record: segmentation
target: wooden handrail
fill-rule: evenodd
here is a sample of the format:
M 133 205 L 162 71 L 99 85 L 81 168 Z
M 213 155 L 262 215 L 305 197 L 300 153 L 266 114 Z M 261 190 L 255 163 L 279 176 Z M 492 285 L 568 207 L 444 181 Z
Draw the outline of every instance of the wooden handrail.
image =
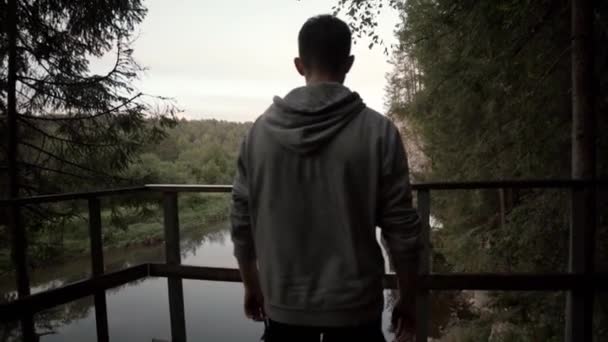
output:
M 595 180 L 556 179 L 551 179 L 545 180 L 539 179 L 537 180 L 529 179 L 527 180 L 511 180 L 489 181 L 467 181 L 463 182 L 459 181 L 451 182 L 425 182 L 412 184 L 412 190 L 466 190 L 489 189 L 513 188 L 526 189 L 566 189 L 575 187 L 596 186 L 602 188 L 608 187 L 608 180 L 603 179 Z
M 19 319 L 20 316 L 34 313 L 60 305 L 112 288 L 147 277 L 149 273 L 149 264 L 142 264 L 114 272 L 108 273 L 79 281 L 66 285 L 30 295 L 0 305 L 0 321 L 5 322 Z
M 232 191 L 232 185 L 206 185 L 184 184 L 148 184 L 144 186 L 150 190 L 154 191 L 167 192 L 185 192 L 208 193 L 228 193 Z
M 148 277 L 159 277 L 226 282 L 242 282 L 238 269 L 168 264 L 157 264 L 153 263 L 139 265 L 68 284 L 58 288 L 38 293 L 6 303 L 0 305 L 0 321 L 17 320 L 20 315 L 31 314 L 112 288 L 134 281 Z M 439 291 L 446 290 L 500 290 L 523 291 L 566 291 L 574 289 L 594 290 L 604 292 L 608 291 L 608 273 L 597 273 L 592 275 L 564 274 L 455 274 L 432 274 L 420 276 L 419 289 Z M 397 289 L 397 280 L 394 274 L 386 274 L 383 279 L 384 289 Z
M 0 200 L 0 207 L 5 206 L 9 206 L 14 204 L 19 205 L 46 203 L 87 199 L 98 197 L 104 197 L 122 195 L 150 191 L 146 186 L 136 186 L 134 187 L 130 187 L 110 189 L 98 190 L 83 192 L 74 192 L 58 194 L 41 195 L 28 197 L 22 197 L 14 199 L 4 199 Z
M 229 193 L 232 189 L 232 185 L 209 185 L 187 184 L 147 184 L 142 186 L 97 190 L 82 192 L 74 192 L 59 194 L 40 195 L 13 199 L 0 199 L 0 207 L 9 206 L 13 204 L 21 205 L 56 202 L 83 199 L 88 199 L 94 197 L 105 197 L 137 193 L 154 192 L 185 192 L 208 193 Z M 509 188 L 532 189 L 566 189 L 576 187 L 595 186 L 600 188 L 604 188 L 608 187 L 608 180 L 603 179 L 593 180 L 554 179 L 552 180 L 512 180 L 490 181 L 442 182 L 427 182 L 415 183 L 411 185 L 412 189 L 416 191 L 425 190 L 475 190 Z
M 178 193 L 230 193 L 233 187 L 228 185 L 151 184 L 142 186 L 92 191 L 38 196 L 4 200 L 0 200 L 0 207 L 7 206 L 18 209 L 21 205 L 76 200 L 88 200 L 93 274 L 91 279 L 33 295 L 23 294 L 15 301 L 0 306 L 0 321 L 12 318 L 26 321 L 29 314 L 79 298 L 95 294 L 96 320 L 98 340 L 104 342 L 108 340 L 107 314 L 104 290 L 135 280 L 151 276 L 165 276 L 168 280 L 172 338 L 176 341 L 185 341 L 186 335 L 182 279 L 200 279 L 226 281 L 238 281 L 238 271 L 234 269 L 216 269 L 181 265 L 179 236 Z M 569 189 L 572 195 L 572 214 L 570 262 L 594 257 L 592 249 L 585 247 L 593 241 L 593 234 L 581 234 L 594 227 L 581 218 L 580 206 L 575 205 L 578 198 L 588 192 L 595 194 L 598 189 L 608 187 L 608 180 L 516 180 L 424 183 L 411 184 L 417 194 L 420 219 L 423 224 L 421 235 L 425 245 L 420 249 L 419 288 L 416 298 L 416 313 L 420 321 L 428 324 L 429 314 L 429 290 L 461 290 L 465 289 L 527 291 L 569 291 L 576 294 L 597 291 L 608 291 L 608 274 L 589 272 L 547 275 L 535 274 L 518 275 L 484 274 L 451 274 L 445 275 L 433 274 L 431 269 L 430 224 L 430 192 L 438 190 L 466 190 L 516 188 L 523 189 Z M 164 211 L 165 229 L 166 264 L 143 264 L 121 271 L 108 274 L 103 273 L 103 251 L 101 238 L 100 199 L 104 197 L 138 193 L 156 195 L 162 194 Z M 24 260 L 17 259 L 16 266 L 18 279 L 28 279 Z M 428 326 L 417 326 L 417 341 L 424 342 L 428 341 Z M 396 288 L 396 282 L 394 275 L 384 275 L 385 288 Z M 13 243 L 13 250 L 19 251 L 19 244 Z M 13 228 L 19 228 L 17 223 L 13 222 Z M 591 307 L 581 306 L 587 311 Z M 567 320 L 574 320 L 570 314 Z M 25 282 L 28 290 L 30 282 Z

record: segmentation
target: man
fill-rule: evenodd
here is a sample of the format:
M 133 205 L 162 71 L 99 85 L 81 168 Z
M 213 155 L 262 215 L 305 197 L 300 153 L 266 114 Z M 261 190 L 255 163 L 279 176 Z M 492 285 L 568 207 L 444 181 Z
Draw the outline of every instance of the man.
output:
M 420 223 L 412 203 L 405 152 L 397 129 L 387 118 L 366 107 L 357 93 L 352 92 L 342 84 L 354 61 L 350 54 L 351 32 L 345 23 L 329 14 L 309 18 L 298 33 L 299 57 L 294 60 L 296 69 L 306 79 L 306 86 L 294 89 L 283 98 L 275 97 L 272 105 L 253 125 L 241 147 L 232 197 L 232 238 L 245 290 L 245 314 L 255 320 L 267 320 L 266 341 L 355 341 L 385 341 L 381 328 L 384 261 L 375 233 L 376 226 L 380 227 L 399 280 L 400 299 L 393 313 L 393 321 L 398 327 L 399 339 L 411 334 L 415 323 L 413 313 L 415 280 Z

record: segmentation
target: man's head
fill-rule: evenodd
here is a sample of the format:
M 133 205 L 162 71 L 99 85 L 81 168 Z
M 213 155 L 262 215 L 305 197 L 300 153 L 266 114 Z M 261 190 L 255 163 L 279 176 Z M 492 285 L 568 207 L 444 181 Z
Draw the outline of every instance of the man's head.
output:
M 350 69 L 354 61 L 354 56 L 350 56 L 351 42 L 351 32 L 347 24 L 341 20 L 331 15 L 320 15 L 308 19 L 302 27 L 298 35 L 299 57 L 295 58 L 294 63 L 299 73 L 306 78 L 307 82 L 329 81 L 342 83 L 346 75 Z

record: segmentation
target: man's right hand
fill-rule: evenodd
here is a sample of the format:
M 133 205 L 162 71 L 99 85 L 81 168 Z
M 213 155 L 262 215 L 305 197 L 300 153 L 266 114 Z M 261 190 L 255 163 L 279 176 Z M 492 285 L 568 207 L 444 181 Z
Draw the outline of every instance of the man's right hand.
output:
M 260 285 L 257 263 L 256 260 L 238 260 L 239 269 L 245 290 L 244 297 L 244 310 L 247 317 L 256 321 L 263 321 L 266 317 L 264 310 L 264 297 Z
M 393 309 L 391 320 L 392 325 L 395 329 L 395 342 L 415 342 L 416 325 L 415 306 L 415 299 L 408 296 L 404 297 L 400 296 Z
M 245 290 L 244 303 L 244 307 L 245 315 L 249 318 L 255 321 L 262 321 L 266 319 L 266 316 L 264 308 L 264 298 L 262 293 L 259 287 L 254 287 L 254 289 L 250 289 L 246 288 Z

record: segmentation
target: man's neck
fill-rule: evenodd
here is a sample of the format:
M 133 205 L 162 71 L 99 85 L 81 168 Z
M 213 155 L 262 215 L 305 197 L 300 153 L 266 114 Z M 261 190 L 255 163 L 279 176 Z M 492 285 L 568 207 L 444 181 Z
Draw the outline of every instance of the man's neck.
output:
M 334 75 L 320 74 L 313 74 L 311 75 L 306 77 L 306 85 L 313 85 L 321 83 L 338 83 L 343 84 L 344 80 L 344 76 L 340 77 Z

